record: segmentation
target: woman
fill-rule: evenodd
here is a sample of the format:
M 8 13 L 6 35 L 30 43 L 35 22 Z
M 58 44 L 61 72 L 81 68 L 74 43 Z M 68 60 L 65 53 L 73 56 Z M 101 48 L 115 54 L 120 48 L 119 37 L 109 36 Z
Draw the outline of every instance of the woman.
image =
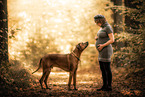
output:
M 112 91 L 111 82 L 112 84 L 112 74 L 110 66 L 111 60 L 111 56 L 113 53 L 112 45 L 111 45 L 114 41 L 114 37 L 113 32 L 111 27 L 107 22 L 104 16 L 102 15 L 96 15 L 94 18 L 95 23 L 100 27 L 101 27 L 97 34 L 96 38 L 95 36 L 96 42 L 96 46 L 95 44 L 97 51 L 98 49 L 99 54 L 98 58 L 100 66 L 101 72 L 102 70 L 103 86 L 99 89 L 96 90 L 98 91 Z

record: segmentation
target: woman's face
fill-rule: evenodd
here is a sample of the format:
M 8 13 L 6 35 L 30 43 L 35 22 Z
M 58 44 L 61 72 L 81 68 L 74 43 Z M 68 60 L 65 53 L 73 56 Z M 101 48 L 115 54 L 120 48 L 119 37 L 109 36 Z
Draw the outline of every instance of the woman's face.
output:
M 102 24 L 101 23 L 97 23 L 97 25 L 101 27 Z
M 96 24 L 101 27 L 102 24 L 99 22 L 95 21 Z

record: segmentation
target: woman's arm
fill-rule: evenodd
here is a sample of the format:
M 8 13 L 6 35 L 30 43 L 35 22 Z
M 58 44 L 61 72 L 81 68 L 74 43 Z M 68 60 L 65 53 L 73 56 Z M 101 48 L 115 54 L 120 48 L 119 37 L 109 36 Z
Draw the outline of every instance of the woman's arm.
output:
M 109 46 L 108 45 L 113 43 L 114 41 L 114 37 L 113 33 L 112 33 L 108 34 L 108 35 L 110 39 L 110 41 L 109 39 L 106 43 L 102 44 L 97 45 L 99 46 L 98 49 L 100 52 L 105 46 Z

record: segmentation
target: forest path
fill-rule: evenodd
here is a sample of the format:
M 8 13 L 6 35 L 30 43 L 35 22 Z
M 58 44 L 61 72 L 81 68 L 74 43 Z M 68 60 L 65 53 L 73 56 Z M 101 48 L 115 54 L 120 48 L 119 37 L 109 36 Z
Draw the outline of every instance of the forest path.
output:
M 41 75 L 41 73 L 37 73 L 34 75 L 38 75 L 36 81 L 37 83 L 32 86 L 34 87 L 28 88 L 18 93 L 19 95 L 19 96 L 36 97 L 70 97 L 84 97 L 82 96 L 89 97 L 114 97 L 137 96 L 133 91 L 133 90 L 131 91 L 130 92 L 128 87 L 121 86 L 120 82 L 119 81 L 121 80 L 114 78 L 113 81 L 113 90 L 111 91 L 96 91 L 96 89 L 101 87 L 102 85 L 102 83 L 101 74 L 99 70 L 95 72 L 88 71 L 84 73 L 83 71 L 77 73 L 77 86 L 78 90 L 76 92 L 75 90 L 69 91 L 67 89 L 67 85 L 68 81 L 69 73 L 65 72 L 51 72 L 49 79 L 49 83 L 48 84 L 51 89 L 52 90 L 46 89 L 41 89 L 40 86 L 38 79 L 40 79 Z
M 101 71 L 98 69 L 94 68 L 92 69 L 88 69 L 82 70 L 77 72 L 77 86 L 78 90 L 76 92 L 75 90 L 69 91 L 67 90 L 67 86 L 69 75 L 69 73 L 64 71 L 60 71 L 54 72 L 53 70 L 50 74 L 48 81 L 48 85 L 51 89 L 52 90 L 46 89 L 41 89 L 39 82 L 39 80 L 41 77 L 42 73 L 39 71 L 32 75 L 31 73 L 26 72 L 25 68 L 19 71 L 12 71 L 8 74 L 12 76 L 5 75 L 4 79 L 0 79 L 2 80 L 0 89 L 1 89 L 0 93 L 0 97 L 145 97 L 145 88 L 144 90 L 145 85 L 144 82 L 145 80 L 144 75 L 145 77 L 144 69 L 140 69 L 136 71 L 133 73 L 127 73 L 124 68 L 112 68 L 112 73 L 113 77 L 112 84 L 112 91 L 97 91 L 97 88 L 100 88 L 102 85 L 102 78 Z M 12 77 L 14 78 L 10 80 L 5 78 Z

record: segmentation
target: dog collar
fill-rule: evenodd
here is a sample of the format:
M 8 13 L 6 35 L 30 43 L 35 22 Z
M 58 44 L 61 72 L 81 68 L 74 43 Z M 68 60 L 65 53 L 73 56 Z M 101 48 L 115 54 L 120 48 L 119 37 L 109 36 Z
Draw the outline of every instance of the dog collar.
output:
M 73 51 L 72 53 L 80 62 L 80 58 L 78 57 L 77 56 Z

